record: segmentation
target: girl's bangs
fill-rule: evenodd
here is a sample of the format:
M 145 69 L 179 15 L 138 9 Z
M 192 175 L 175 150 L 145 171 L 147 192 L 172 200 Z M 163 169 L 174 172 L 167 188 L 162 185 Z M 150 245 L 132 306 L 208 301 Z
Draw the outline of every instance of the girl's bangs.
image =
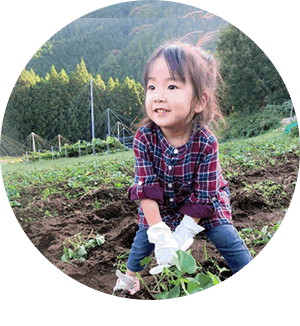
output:
M 169 70 L 171 77 L 175 80 L 179 80 L 184 83 L 186 83 L 185 71 L 184 67 L 185 57 L 183 50 L 178 47 L 173 47 L 171 46 L 166 48 L 163 52 L 164 59 L 166 60 Z
M 158 58 L 162 57 L 165 59 L 168 66 L 170 75 L 174 80 L 178 80 L 186 84 L 187 77 L 186 79 L 185 64 L 184 66 L 185 60 L 184 50 L 179 47 L 175 46 L 169 46 L 165 48 L 160 50 L 156 54 L 149 62 L 144 73 L 144 80 L 145 86 L 147 85 L 150 73 L 152 69 L 153 65 Z

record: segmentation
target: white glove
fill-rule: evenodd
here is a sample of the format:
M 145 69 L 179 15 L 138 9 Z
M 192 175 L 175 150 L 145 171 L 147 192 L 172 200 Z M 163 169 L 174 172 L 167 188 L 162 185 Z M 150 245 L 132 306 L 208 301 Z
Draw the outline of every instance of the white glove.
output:
M 137 277 L 133 276 L 129 276 L 126 274 L 120 273 L 122 272 L 118 270 L 117 269 L 116 274 L 118 278 L 117 282 L 113 290 L 113 294 L 116 290 L 128 290 L 130 293 L 132 295 L 137 292 L 140 288 L 139 280 Z
M 198 233 L 204 230 L 204 228 L 198 225 L 190 216 L 186 215 L 185 215 L 180 224 L 178 225 L 173 234 L 174 238 L 178 244 L 179 248 L 184 251 L 185 251 L 193 244 L 194 240 L 194 236 Z
M 162 271 L 164 267 L 169 267 L 173 265 L 173 259 L 172 261 L 173 256 L 176 256 L 176 252 L 179 248 L 179 247 L 169 227 L 163 222 L 160 222 L 150 227 L 147 231 L 148 238 L 150 242 L 155 244 L 155 251 L 154 249 L 156 259 L 159 266 L 160 266 L 159 270 Z M 149 273 L 153 274 L 153 268 Z M 158 266 L 154 268 L 155 270 Z

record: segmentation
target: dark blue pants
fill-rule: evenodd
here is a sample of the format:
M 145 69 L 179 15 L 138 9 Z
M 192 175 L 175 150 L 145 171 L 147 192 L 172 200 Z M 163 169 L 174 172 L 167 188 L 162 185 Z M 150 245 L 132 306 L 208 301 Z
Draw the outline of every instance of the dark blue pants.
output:
M 237 272 L 250 262 L 252 258 L 248 250 L 243 241 L 239 236 L 236 229 L 231 224 L 225 224 L 203 231 L 214 245 L 223 257 L 233 273 Z M 154 250 L 154 244 L 148 242 L 147 229 L 141 226 L 137 232 L 128 258 L 127 267 L 131 272 L 138 272 L 144 269 L 145 267 L 140 266 L 140 262 L 144 257 L 149 256 Z

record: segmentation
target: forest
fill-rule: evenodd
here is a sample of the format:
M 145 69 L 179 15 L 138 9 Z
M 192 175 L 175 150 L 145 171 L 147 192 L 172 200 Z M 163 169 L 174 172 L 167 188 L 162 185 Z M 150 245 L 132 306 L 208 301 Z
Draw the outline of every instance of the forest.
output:
M 142 117 L 144 94 L 142 79 L 143 68 L 149 56 L 157 46 L 171 39 L 177 39 L 197 44 L 216 56 L 220 64 L 219 68 L 224 82 L 220 87 L 222 109 L 230 124 L 233 118 L 240 122 L 240 115 L 247 117 L 273 111 L 275 105 L 279 118 L 288 114 L 291 103 L 289 94 L 282 79 L 270 60 L 254 42 L 238 29 L 220 18 L 204 11 L 190 6 L 169 2 L 135 1 L 107 7 L 93 12 L 76 20 L 58 32 L 37 51 L 21 73 L 14 87 L 5 112 L 1 134 L 21 143 L 33 132 L 45 139 L 50 140 L 60 134 L 71 143 L 81 140 L 91 141 L 91 79 L 92 83 L 95 127 L 95 137 L 104 139 L 107 134 L 106 112 L 108 108 L 113 112 L 117 120 L 129 128 Z M 240 136 L 231 133 L 230 137 Z M 288 104 L 282 109 L 283 102 Z

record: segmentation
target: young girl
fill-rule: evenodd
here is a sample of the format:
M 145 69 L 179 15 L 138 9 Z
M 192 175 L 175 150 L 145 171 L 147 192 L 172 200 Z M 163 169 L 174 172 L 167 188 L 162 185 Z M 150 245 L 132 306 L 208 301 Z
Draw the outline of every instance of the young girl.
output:
M 218 106 L 216 92 L 218 74 L 215 59 L 200 49 L 190 45 L 176 42 L 164 45 L 154 52 L 145 68 L 144 74 L 146 118 L 142 121 L 134 139 L 135 167 L 135 176 L 133 185 L 128 190 L 130 200 L 140 200 L 138 215 L 139 230 L 137 232 L 128 259 L 126 276 L 117 270 L 118 281 L 114 289 L 128 289 L 132 295 L 139 290 L 139 281 L 134 274 L 142 270 L 140 261 L 154 251 L 158 266 L 149 273 L 156 273 L 162 271 L 163 267 L 172 265 L 172 259 L 178 249 L 187 250 L 196 234 L 203 230 L 209 239 L 223 256 L 234 274 L 245 266 L 252 258 L 248 250 L 232 224 L 229 188 L 222 175 L 218 155 L 218 141 L 208 128 L 209 123 L 217 118 L 223 118 Z

